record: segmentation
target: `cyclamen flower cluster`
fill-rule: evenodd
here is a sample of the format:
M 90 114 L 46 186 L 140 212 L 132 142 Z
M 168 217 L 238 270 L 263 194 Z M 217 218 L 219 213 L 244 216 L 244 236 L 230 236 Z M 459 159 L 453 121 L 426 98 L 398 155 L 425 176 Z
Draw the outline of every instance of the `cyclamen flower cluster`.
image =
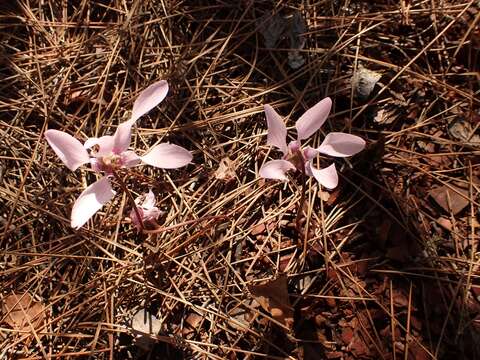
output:
M 110 179 L 116 171 L 122 168 L 130 168 L 143 162 L 152 166 L 167 169 L 179 168 L 191 162 L 192 156 L 189 151 L 177 145 L 166 143 L 162 143 L 155 146 L 143 156 L 138 156 L 134 151 L 129 150 L 131 137 L 131 128 L 139 118 L 147 113 L 164 100 L 168 92 L 168 83 L 163 80 L 151 85 L 141 92 L 134 104 L 131 117 L 129 120 L 119 125 L 113 136 L 103 136 L 99 138 L 89 138 L 83 145 L 76 139 L 67 133 L 57 130 L 47 130 L 45 134 L 46 140 L 62 161 L 70 170 L 74 171 L 83 164 L 90 163 L 93 170 L 99 173 L 104 173 L 105 176 L 88 186 L 80 195 L 73 205 L 71 217 L 71 226 L 78 229 L 86 223 L 99 209 L 113 198 L 116 193 L 111 187 Z
M 99 209 L 113 198 L 116 194 L 110 183 L 110 178 L 116 175 L 117 170 L 136 166 L 142 163 L 156 167 L 167 169 L 183 167 L 191 162 L 192 156 L 189 151 L 177 145 L 166 143 L 162 143 L 155 146 L 142 156 L 138 156 L 135 151 L 130 150 L 131 128 L 139 118 L 147 113 L 164 100 L 168 92 L 168 82 L 161 80 L 144 89 L 135 101 L 130 119 L 118 126 L 113 136 L 103 136 L 99 138 L 89 138 L 83 145 L 76 139 L 67 133 L 57 130 L 47 130 L 45 134 L 46 140 L 65 165 L 72 171 L 89 162 L 94 171 L 106 175 L 84 189 L 74 204 L 71 215 L 71 226 L 78 229 L 86 223 Z M 316 169 L 313 165 L 313 161 L 319 153 L 335 157 L 346 157 L 354 155 L 364 149 L 365 141 L 358 136 L 337 132 L 329 133 L 318 148 L 302 147 L 301 141 L 310 137 L 321 127 L 328 117 L 332 103 L 330 98 L 325 98 L 303 114 L 296 123 L 297 139 L 287 144 L 287 129 L 280 115 L 269 104 L 264 107 L 268 128 L 267 144 L 277 147 L 283 154 L 282 159 L 268 161 L 260 168 L 259 175 L 265 178 L 283 180 L 287 180 L 286 173 L 291 170 L 298 170 L 306 175 L 314 177 L 323 186 L 329 189 L 335 188 L 338 183 L 338 175 L 334 164 L 322 169 Z M 130 213 L 130 217 L 137 230 L 143 229 L 144 225 L 154 226 L 161 212 L 155 205 L 155 197 L 151 189 L 148 193 L 136 198 L 134 207 Z
M 264 178 L 282 180 L 287 180 L 286 173 L 290 170 L 298 170 L 306 175 L 314 177 L 324 188 L 333 189 L 338 185 L 338 175 L 334 164 L 322 169 L 316 169 L 312 162 L 319 153 L 335 157 L 348 157 L 356 154 L 364 149 L 365 141 L 360 137 L 346 133 L 336 132 L 329 133 L 318 148 L 313 148 L 309 146 L 302 148 L 301 141 L 310 137 L 324 124 L 330 112 L 332 104 L 331 99 L 327 97 L 305 112 L 296 122 L 297 140 L 290 142 L 287 146 L 287 129 L 280 115 L 269 105 L 265 105 L 264 109 L 266 116 L 268 128 L 267 144 L 277 147 L 283 154 L 282 159 L 268 161 L 260 168 L 259 175 Z

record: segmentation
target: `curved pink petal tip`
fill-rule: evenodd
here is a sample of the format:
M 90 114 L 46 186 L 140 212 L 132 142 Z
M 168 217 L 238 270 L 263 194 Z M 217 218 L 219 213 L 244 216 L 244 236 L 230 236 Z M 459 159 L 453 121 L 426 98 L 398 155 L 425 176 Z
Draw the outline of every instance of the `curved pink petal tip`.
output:
M 318 155 L 319 151 L 316 149 L 309 146 L 307 146 L 303 151 L 303 153 L 307 161 L 309 161 L 313 159 Z
M 142 161 L 147 164 L 153 166 L 166 169 L 170 169 L 182 167 L 188 164 L 192 161 L 192 154 L 187 150 L 180 146 L 173 144 L 167 143 L 163 143 L 153 147 L 148 153 L 141 158 Z
M 323 125 L 327 118 L 329 114 L 331 109 L 332 103 L 331 99 L 327 97 L 309 109 L 300 117 L 296 123 L 297 135 L 299 140 L 307 139 L 317 131 Z
M 80 142 L 72 136 L 64 132 L 57 130 L 47 130 L 45 133 L 45 138 L 54 151 L 61 160 L 70 170 L 75 171 L 80 166 L 88 162 L 89 160 L 89 154 Z
M 306 173 L 312 176 L 314 176 L 317 181 L 323 186 L 328 189 L 334 189 L 338 184 L 338 174 L 335 167 L 335 164 L 332 164 L 326 168 L 322 169 L 317 169 L 313 166 L 312 162 L 309 162 L 305 165 L 306 169 Z
M 142 204 L 140 205 L 144 208 L 147 209 L 151 209 L 155 207 L 156 200 L 153 192 L 150 188 L 149 190 L 150 191 L 146 194 Z
M 82 227 L 100 208 L 114 197 L 115 191 L 113 190 L 107 177 L 103 177 L 103 178 L 88 186 L 80 195 L 73 205 L 71 216 L 71 226 L 76 229 Z
M 267 162 L 263 165 L 259 171 L 259 176 L 264 178 L 271 179 L 283 180 L 284 181 L 288 180 L 286 173 L 287 171 L 295 169 L 295 166 L 290 162 L 286 160 L 272 160 Z
M 283 121 L 281 116 L 269 105 L 265 105 L 264 110 L 266 115 L 268 130 L 267 140 L 267 144 L 275 146 L 281 150 L 285 155 L 287 152 L 287 144 L 286 140 L 287 134 L 287 129 Z
M 356 154 L 364 149 L 366 144 L 364 140 L 357 136 L 345 133 L 336 132 L 332 132 L 327 135 L 324 140 L 320 146 L 317 150 L 322 153 L 328 155 L 335 157 L 346 157 L 351 156 Z
M 155 196 L 151 189 L 150 189 L 148 193 L 140 196 L 135 199 L 135 202 L 137 206 L 137 210 L 143 224 L 147 223 L 151 223 L 155 221 L 162 213 L 155 205 L 156 201 Z M 137 216 L 137 212 L 133 208 L 129 215 L 133 223 L 137 230 L 141 230 L 142 225 L 139 218 Z
M 131 121 L 135 121 L 142 116 L 148 112 L 164 100 L 168 92 L 169 88 L 167 81 L 161 80 L 149 86 L 141 92 L 139 96 L 136 100 L 133 107 L 132 112 Z

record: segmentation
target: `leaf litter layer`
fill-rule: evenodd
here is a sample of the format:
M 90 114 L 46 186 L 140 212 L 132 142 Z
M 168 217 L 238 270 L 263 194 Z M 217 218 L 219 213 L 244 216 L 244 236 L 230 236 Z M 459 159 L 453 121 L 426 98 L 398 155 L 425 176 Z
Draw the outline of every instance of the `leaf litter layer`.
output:
M 275 7 L 268 1 L 209 2 L 205 1 L 79 1 L 24 1 L 1 6 L 0 179 L 1 358 L 213 358 L 443 359 L 479 357 L 478 191 L 480 182 L 478 163 L 480 12 L 476 1 L 357 1 L 281 2 Z M 152 188 L 162 213 L 162 231 L 139 236 L 126 216 L 131 209 L 125 194 L 108 204 L 84 227 L 75 232 L 69 227 L 71 207 L 80 191 L 97 179 L 91 170 L 66 171 L 42 136 L 47 127 L 65 131 L 80 139 L 112 133 L 127 117 L 140 90 L 161 79 L 168 80 L 171 89 L 165 101 L 137 123 L 134 144 L 146 148 L 167 140 L 193 151 L 193 165 L 173 172 L 152 169 L 124 179 L 136 197 Z M 362 136 L 369 146 L 353 159 L 336 161 L 341 176 L 338 188 L 328 193 L 309 180 L 301 220 L 306 236 L 299 240 L 295 224 L 302 190 L 298 177 L 281 184 L 258 179 L 258 168 L 277 154 L 266 143 L 266 123 L 262 105 L 269 104 L 288 117 L 287 125 L 326 95 L 335 101 L 331 117 L 309 145 L 318 146 L 326 133 L 337 130 Z

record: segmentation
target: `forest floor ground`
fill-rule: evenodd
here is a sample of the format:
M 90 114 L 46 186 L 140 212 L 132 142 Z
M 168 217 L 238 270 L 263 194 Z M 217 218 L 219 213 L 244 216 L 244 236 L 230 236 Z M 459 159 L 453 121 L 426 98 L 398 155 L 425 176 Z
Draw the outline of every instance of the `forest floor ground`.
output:
M 218 1 L 25 0 L 0 5 L 0 359 L 200 359 L 480 359 L 479 191 L 480 187 L 480 6 L 478 1 L 430 0 L 336 1 Z M 126 120 L 140 91 L 159 79 L 167 80 L 171 88 L 164 102 L 138 121 L 132 133 L 136 149 L 145 149 L 159 142 L 173 142 L 193 152 L 193 163 L 176 171 L 139 167 L 122 175 L 134 197 L 152 189 L 162 212 L 157 233 L 138 234 L 128 218 L 131 207 L 126 194 L 113 182 L 117 196 L 78 231 L 70 228 L 70 213 L 75 199 L 97 176 L 86 166 L 72 173 L 58 158 L 44 139 L 45 129 L 60 129 L 83 141 L 88 137 L 112 134 L 120 123 Z M 301 177 L 292 172 L 288 182 L 261 179 L 257 172 L 265 161 L 279 157 L 277 151 L 266 144 L 267 126 L 262 105 L 271 104 L 291 128 L 302 113 L 328 95 L 334 102 L 329 119 L 308 144 L 316 147 L 329 131 L 349 132 L 367 140 L 366 150 L 347 159 L 317 158 L 321 167 L 334 161 L 341 177 L 337 188 L 328 192 L 312 178 L 307 180 L 303 207 Z

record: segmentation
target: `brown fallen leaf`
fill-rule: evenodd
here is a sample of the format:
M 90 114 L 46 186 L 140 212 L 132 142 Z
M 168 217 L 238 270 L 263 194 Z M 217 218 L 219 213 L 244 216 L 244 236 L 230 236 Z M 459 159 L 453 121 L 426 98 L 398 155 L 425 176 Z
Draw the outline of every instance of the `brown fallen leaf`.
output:
M 341 340 L 342 340 L 345 345 L 349 345 L 353 338 L 354 334 L 353 329 L 349 327 L 344 327 L 340 335 Z
M 454 216 L 455 215 L 462 211 L 469 203 L 468 196 L 469 198 L 469 194 L 468 190 L 459 187 L 454 185 L 449 185 L 449 188 L 445 185 L 443 186 L 437 187 L 431 190 L 429 194 L 438 205 L 448 213 L 452 212 Z
M 23 294 L 12 294 L 5 297 L 2 302 L 2 311 L 4 318 L 3 322 L 15 330 L 23 332 L 28 332 L 39 331 L 45 323 L 46 319 L 46 310 L 42 303 L 35 301 L 31 295 L 27 293 Z
M 251 227 L 251 235 L 255 236 L 261 234 L 265 232 L 266 228 L 266 227 L 265 223 L 259 223 L 261 224 L 257 224 Z
M 392 293 L 393 303 L 396 307 L 403 308 L 407 308 L 409 305 L 408 295 L 406 294 L 401 290 L 397 289 L 393 289 Z
M 280 275 L 277 279 L 268 281 L 259 285 L 250 285 L 248 289 L 255 299 L 262 307 L 266 311 L 270 313 L 273 318 L 283 325 L 287 329 L 291 332 L 293 325 L 293 308 L 292 308 L 289 300 L 287 284 L 287 275 Z
M 279 271 L 285 272 L 285 271 L 292 262 L 292 259 L 294 255 L 294 253 L 288 253 L 290 254 L 283 255 L 280 257 L 279 264 Z
M 459 141 L 462 143 L 472 144 L 476 145 L 480 144 L 480 135 L 474 134 L 474 129 L 471 124 L 467 121 L 463 120 L 460 120 L 453 123 L 448 129 L 450 134 L 454 139 Z
M 232 180 L 235 179 L 236 175 L 235 170 L 234 161 L 233 161 L 227 157 L 224 158 L 220 160 L 219 166 L 215 172 L 215 178 L 227 182 Z
M 370 352 L 368 346 L 360 335 L 359 332 L 356 332 L 352 340 L 348 346 L 347 349 L 353 354 L 355 358 L 370 357 Z
M 374 88 L 376 84 L 382 76 L 382 74 L 376 72 L 368 69 L 360 65 L 354 74 L 351 79 L 351 83 L 356 95 L 357 96 L 362 99 L 366 98 L 370 95 Z
M 427 153 L 434 153 L 435 151 L 435 144 L 431 143 L 432 142 L 421 141 L 417 141 L 417 143 L 418 147 Z
M 344 353 L 339 351 L 333 351 L 325 353 L 325 355 L 327 359 L 339 359 L 343 357 L 344 355 Z
M 334 295 L 332 291 L 328 291 L 327 296 L 329 296 L 330 297 L 326 297 L 326 302 L 328 306 L 332 309 L 336 308 L 337 306 L 336 299 L 335 301 Z
M 423 347 L 422 347 L 416 342 L 412 342 L 409 347 L 408 355 L 408 359 L 417 360 L 424 360 L 431 359 L 431 355 L 430 355 L 425 351 Z
M 203 318 L 204 317 L 196 313 L 193 312 L 188 315 L 182 328 L 181 332 L 184 337 L 190 335 L 191 335 L 198 331 L 198 330 L 201 325 Z
M 263 222 L 256 224 L 255 224 L 250 227 L 251 235 L 255 236 L 260 235 L 266 233 L 266 231 L 271 232 L 275 230 L 276 226 L 278 226 L 278 223 L 274 221 L 269 221 L 267 222 L 263 221 Z
M 436 221 L 440 226 L 446 230 L 451 231 L 452 231 L 453 227 L 453 226 L 452 222 L 448 219 L 444 217 L 439 217 Z
M 411 321 L 412 328 L 416 329 L 417 331 L 421 331 L 423 326 L 421 321 L 416 317 L 415 316 L 411 316 L 410 319 L 410 323 Z
M 392 110 L 386 109 L 380 109 L 376 114 L 374 118 L 374 122 L 379 124 L 386 125 L 393 123 L 398 117 L 398 116 L 397 112 L 393 109 Z

